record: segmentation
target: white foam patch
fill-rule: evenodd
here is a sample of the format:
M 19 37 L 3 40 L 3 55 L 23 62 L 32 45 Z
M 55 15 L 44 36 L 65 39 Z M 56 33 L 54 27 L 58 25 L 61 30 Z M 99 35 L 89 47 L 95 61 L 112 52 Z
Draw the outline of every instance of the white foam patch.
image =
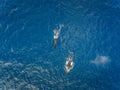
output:
M 12 63 L 11 62 L 7 62 L 3 65 L 6 67 L 12 65 Z
M 97 55 L 95 59 L 96 60 L 94 60 L 90 62 L 96 65 L 104 65 L 111 62 L 110 61 L 110 60 L 108 56 L 103 56 Z

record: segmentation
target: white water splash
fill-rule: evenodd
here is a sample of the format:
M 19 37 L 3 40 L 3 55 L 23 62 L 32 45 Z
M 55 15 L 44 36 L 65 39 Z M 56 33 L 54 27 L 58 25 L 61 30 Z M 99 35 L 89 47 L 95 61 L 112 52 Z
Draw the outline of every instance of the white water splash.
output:
M 94 60 L 90 62 L 96 65 L 104 65 L 111 62 L 110 61 L 110 60 L 108 56 L 103 56 L 97 55 L 95 59 L 96 60 Z

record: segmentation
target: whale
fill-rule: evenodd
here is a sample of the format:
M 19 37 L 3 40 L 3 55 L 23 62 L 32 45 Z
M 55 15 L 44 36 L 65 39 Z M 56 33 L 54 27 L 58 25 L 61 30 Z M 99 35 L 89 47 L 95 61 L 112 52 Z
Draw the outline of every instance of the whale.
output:
M 73 57 L 73 53 L 71 52 L 66 60 L 65 67 L 65 72 L 68 73 L 69 73 L 74 66 Z

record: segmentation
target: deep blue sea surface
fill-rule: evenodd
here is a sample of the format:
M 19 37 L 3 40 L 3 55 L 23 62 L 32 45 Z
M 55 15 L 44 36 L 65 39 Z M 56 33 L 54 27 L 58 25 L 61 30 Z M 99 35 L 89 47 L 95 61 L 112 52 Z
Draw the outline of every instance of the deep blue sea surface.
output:
M 120 0 L 0 0 L 0 90 L 120 90 L 120 45 Z M 67 74 L 66 73 L 64 67 L 66 60 L 68 56 L 69 52 L 73 52 L 74 56 L 73 61 L 75 64 L 72 70 Z M 65 26 L 61 30 L 56 47 L 57 48 L 52 48 L 53 40 L 53 30 L 58 29 L 61 24 Z

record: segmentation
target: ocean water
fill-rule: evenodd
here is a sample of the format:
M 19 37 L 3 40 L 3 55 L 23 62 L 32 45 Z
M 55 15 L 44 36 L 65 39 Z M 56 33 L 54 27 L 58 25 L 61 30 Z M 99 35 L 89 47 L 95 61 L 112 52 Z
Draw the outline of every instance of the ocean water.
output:
M 119 60 L 120 52 L 119 46 L 120 42 L 120 0 L 0 0 L 0 90 L 120 90 L 120 58 Z M 66 73 L 64 67 L 66 60 L 68 56 L 69 52 L 73 52 L 74 56 L 73 61 L 75 64 L 72 70 L 67 74 Z M 56 47 L 57 48 L 52 48 L 53 40 L 53 30 L 58 29 L 61 24 L 65 26 L 61 30 Z

